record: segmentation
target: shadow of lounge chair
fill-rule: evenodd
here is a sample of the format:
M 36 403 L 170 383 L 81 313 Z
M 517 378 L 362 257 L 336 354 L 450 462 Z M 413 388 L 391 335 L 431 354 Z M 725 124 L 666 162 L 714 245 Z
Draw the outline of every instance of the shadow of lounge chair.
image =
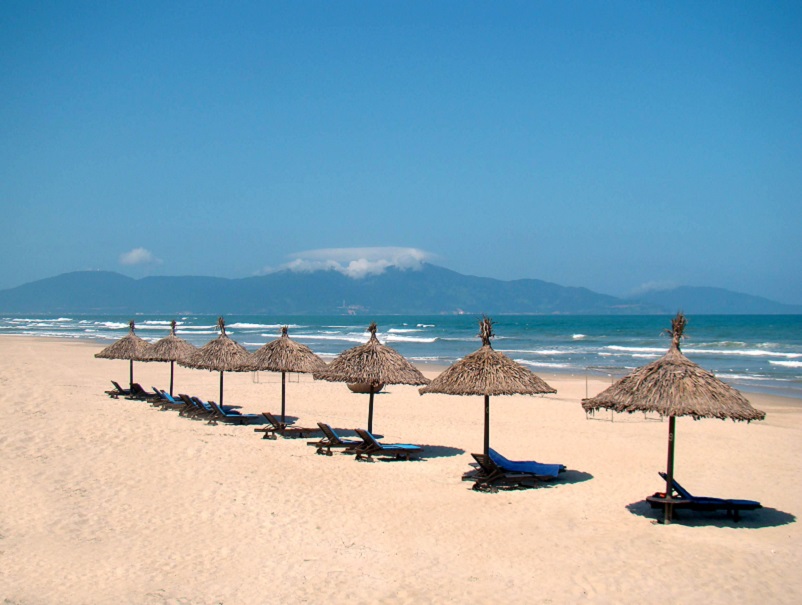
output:
M 672 479 L 673 490 L 677 494 L 669 494 L 670 498 L 666 498 L 666 494 L 658 493 L 645 498 L 652 508 L 664 508 L 668 502 L 673 510 L 686 509 L 698 512 L 709 512 L 722 510 L 735 521 L 740 520 L 740 511 L 756 510 L 763 507 L 759 502 L 748 500 L 728 499 L 694 496 L 680 485 L 676 480 Z M 667 480 L 667 475 L 663 472 L 659 473 L 663 480 Z
M 318 422 L 318 426 L 325 436 L 320 441 L 307 443 L 308 445 L 317 447 L 316 453 L 332 456 L 332 448 L 343 448 L 345 453 L 353 453 L 357 446 L 364 442 L 361 440 L 345 439 L 339 436 L 331 426 L 327 424 Z
M 265 433 L 263 439 L 276 439 L 278 433 L 287 438 L 306 438 L 320 432 L 321 428 L 314 428 L 302 427 L 286 423 L 279 421 L 271 412 L 263 412 L 262 415 L 266 418 L 268 425 L 264 427 L 254 429 L 254 432 L 261 432 Z
M 366 457 L 368 461 L 372 461 L 372 456 L 377 455 L 387 455 L 399 459 L 409 460 L 411 455 L 417 454 L 424 450 L 419 445 L 405 444 L 388 444 L 380 443 L 373 434 L 363 429 L 354 429 L 358 436 L 362 439 L 362 443 L 355 448 L 356 460 L 361 460 Z

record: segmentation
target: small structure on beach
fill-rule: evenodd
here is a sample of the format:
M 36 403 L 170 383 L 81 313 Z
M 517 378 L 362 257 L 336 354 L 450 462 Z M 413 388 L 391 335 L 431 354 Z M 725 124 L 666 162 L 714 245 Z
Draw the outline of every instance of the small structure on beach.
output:
M 556 393 L 556 390 L 531 371 L 502 353 L 493 349 L 490 341 L 494 336 L 492 329 L 493 321 L 488 317 L 483 317 L 480 323 L 481 348 L 453 364 L 438 376 L 427 386 L 419 389 L 421 394 L 434 393 L 465 396 L 470 395 L 479 395 L 484 397 L 484 440 L 483 453 L 486 459 L 489 455 L 490 396 L 522 394 L 533 395 Z
M 176 328 L 177 322 L 173 319 L 170 324 L 171 328 L 170 334 L 149 346 L 146 352 L 144 361 L 149 361 L 170 362 L 170 395 L 173 396 L 174 378 L 174 365 L 176 361 L 182 361 L 188 358 L 198 350 L 194 345 L 181 338 L 176 335 Z
M 223 407 L 224 389 L 224 373 L 228 371 L 241 372 L 251 371 L 250 353 L 241 345 L 229 337 L 226 333 L 224 319 L 219 316 L 218 321 L 219 336 L 202 347 L 198 348 L 192 355 L 183 360 L 179 360 L 179 365 L 196 369 L 206 369 L 210 371 L 220 371 L 220 380 L 219 403 Z
M 749 422 L 764 419 L 765 413 L 754 408 L 740 392 L 717 378 L 711 373 L 691 361 L 681 352 L 680 345 L 687 323 L 685 316 L 680 311 L 671 322 L 671 329 L 665 331 L 673 337 L 668 352 L 661 358 L 632 372 L 594 397 L 582 399 L 582 406 L 587 413 L 603 408 L 619 412 L 654 412 L 669 418 L 669 425 L 666 488 L 665 523 L 670 523 L 673 479 L 675 437 L 675 419 L 679 416 L 690 416 L 697 420 L 701 418 L 715 418 Z
M 334 359 L 326 368 L 313 374 L 315 379 L 352 384 L 367 384 L 369 397 L 368 432 L 372 432 L 374 396 L 383 384 L 427 385 L 429 381 L 415 366 L 394 349 L 380 343 L 376 335 L 378 325 L 374 322 L 367 327 L 370 334 L 368 343 L 346 350 Z
M 133 368 L 134 361 L 145 361 L 148 349 L 150 345 L 149 343 L 135 334 L 135 323 L 132 319 L 129 323 L 129 331 L 127 335 L 121 338 L 94 355 L 97 358 L 123 360 L 129 360 L 129 388 L 132 388 L 134 381 L 134 373 Z
M 267 343 L 251 355 L 251 369 L 256 371 L 261 370 L 276 372 L 281 372 L 281 422 L 285 423 L 286 376 L 286 372 L 305 373 L 312 373 L 325 370 L 326 366 L 325 362 L 319 357 L 307 346 L 290 339 L 288 333 L 288 326 L 283 326 L 279 338 Z

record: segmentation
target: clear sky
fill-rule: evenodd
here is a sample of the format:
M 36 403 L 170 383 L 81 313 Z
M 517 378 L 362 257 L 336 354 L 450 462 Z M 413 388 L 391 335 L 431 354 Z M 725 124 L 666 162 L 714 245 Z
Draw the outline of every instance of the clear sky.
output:
M 0 289 L 74 270 L 107 269 L 130 275 L 206 275 L 242 277 L 280 268 L 334 267 L 355 276 L 393 264 L 413 267 L 421 258 L 463 273 L 504 279 L 535 278 L 616 295 L 656 286 L 710 285 L 802 304 L 802 2 L 472 2 L 468 1 L 106 2 L 0 2 L 0 206 L 2 210 Z

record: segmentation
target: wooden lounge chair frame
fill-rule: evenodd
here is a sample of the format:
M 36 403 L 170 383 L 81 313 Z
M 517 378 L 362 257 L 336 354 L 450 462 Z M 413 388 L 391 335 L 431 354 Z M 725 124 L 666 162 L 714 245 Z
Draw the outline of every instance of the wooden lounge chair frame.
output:
M 472 453 L 472 457 L 476 460 L 478 468 L 464 473 L 462 479 L 466 481 L 474 481 L 473 490 L 478 491 L 497 492 L 500 487 L 511 489 L 533 488 L 537 486 L 540 480 L 534 473 L 504 470 L 483 454 Z
M 225 411 L 220 405 L 213 401 L 209 401 L 208 403 L 216 413 L 209 421 L 209 424 L 217 424 L 217 421 L 244 424 L 258 419 L 260 415 L 254 414 L 243 414 L 234 410 Z
M 378 455 L 388 455 L 398 459 L 410 460 L 411 455 L 420 453 L 424 449 L 420 446 L 409 444 L 384 444 L 380 442 L 368 431 L 361 429 L 354 429 L 358 436 L 362 439 L 362 443 L 355 448 L 356 460 L 362 460 L 373 461 L 371 456 Z
M 317 447 L 316 453 L 323 455 L 332 456 L 332 448 L 343 448 L 344 453 L 354 453 L 354 450 L 364 441 L 360 440 L 343 439 L 339 436 L 330 425 L 324 423 L 318 422 L 318 426 L 325 436 L 320 441 L 307 443 L 308 445 Z
M 147 392 L 139 383 L 132 383 L 130 391 L 125 397 L 125 399 L 146 401 L 158 396 L 158 394 L 156 393 Z
M 321 432 L 321 428 L 314 428 L 302 427 L 286 423 L 279 421 L 271 412 L 263 412 L 262 415 L 269 421 L 267 426 L 254 429 L 254 432 L 264 432 L 263 439 L 277 439 L 277 434 L 281 434 L 284 438 L 305 438 L 310 437 L 317 433 Z
M 736 522 L 740 520 L 740 512 L 759 509 L 763 506 L 758 502 L 749 500 L 729 499 L 693 496 L 674 479 L 672 479 L 673 494 L 656 493 L 646 498 L 647 501 L 653 509 L 660 508 L 665 508 L 666 504 L 670 505 L 671 513 L 677 509 L 685 509 L 697 512 L 710 512 L 722 510 Z M 665 472 L 659 472 L 664 481 L 667 479 Z
M 104 391 L 110 398 L 117 399 L 122 395 L 123 396 L 129 395 L 132 391 L 129 389 L 125 389 L 119 385 L 120 384 L 113 380 L 111 381 L 115 389 Z

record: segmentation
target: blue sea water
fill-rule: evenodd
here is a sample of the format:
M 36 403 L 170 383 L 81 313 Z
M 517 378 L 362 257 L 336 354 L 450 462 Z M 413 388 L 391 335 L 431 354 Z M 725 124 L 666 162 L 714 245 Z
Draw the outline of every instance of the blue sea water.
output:
M 538 373 L 563 373 L 619 377 L 662 356 L 671 342 L 664 332 L 670 325 L 670 316 L 645 316 L 499 316 L 494 318 L 494 347 Z M 251 351 L 276 338 L 282 325 L 289 325 L 291 337 L 305 344 L 326 359 L 367 340 L 366 327 L 371 320 L 379 325 L 379 339 L 414 362 L 448 365 L 479 347 L 478 317 L 466 315 L 442 316 L 278 316 L 226 316 L 228 334 Z M 802 315 L 770 316 L 690 316 L 682 349 L 688 358 L 739 389 L 802 398 Z M 0 318 L 0 333 L 94 340 L 103 346 L 127 334 L 129 317 L 97 315 L 68 317 L 48 316 L 8 316 Z M 217 336 L 216 316 L 178 316 L 178 335 L 199 347 Z M 154 342 L 168 334 L 171 316 L 135 316 L 137 335 Z

